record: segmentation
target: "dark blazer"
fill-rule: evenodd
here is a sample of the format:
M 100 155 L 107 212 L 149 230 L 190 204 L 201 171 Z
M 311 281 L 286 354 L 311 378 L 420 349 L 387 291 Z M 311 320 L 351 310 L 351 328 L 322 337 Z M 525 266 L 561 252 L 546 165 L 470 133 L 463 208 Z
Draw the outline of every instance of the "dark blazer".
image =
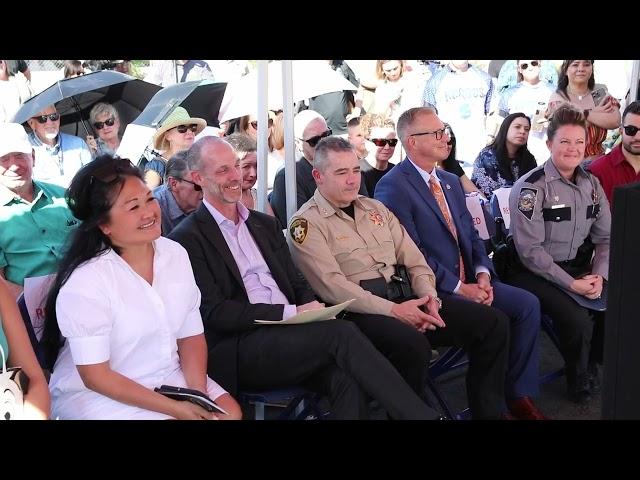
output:
M 251 304 L 236 263 L 219 227 L 205 205 L 201 204 L 198 209 L 179 224 L 168 237 L 178 242 L 187 250 L 192 266 L 196 282 L 202 294 L 201 311 L 209 353 L 208 371 L 211 377 L 232 394 L 237 394 L 238 380 L 238 357 L 239 341 L 242 335 L 258 328 L 270 328 L 256 326 L 253 320 L 281 320 L 284 309 L 283 305 Z M 271 272 L 276 283 L 291 304 L 301 305 L 316 299 L 309 285 L 292 261 L 284 236 L 276 219 L 265 214 L 251 210 L 246 223 Z
M 459 279 L 459 255 L 455 240 L 429 187 L 411 162 L 405 159 L 382 178 L 376 186 L 375 198 L 383 202 L 398 218 L 422 252 L 436 275 L 437 290 L 452 294 Z M 466 207 L 465 195 L 458 177 L 439 168 L 437 173 L 456 228 L 460 250 L 464 264 L 467 282 L 475 282 L 475 267 L 481 265 L 485 267 L 494 275 L 493 265 L 487 255 L 484 243 L 480 238 L 473 224 L 472 218 Z

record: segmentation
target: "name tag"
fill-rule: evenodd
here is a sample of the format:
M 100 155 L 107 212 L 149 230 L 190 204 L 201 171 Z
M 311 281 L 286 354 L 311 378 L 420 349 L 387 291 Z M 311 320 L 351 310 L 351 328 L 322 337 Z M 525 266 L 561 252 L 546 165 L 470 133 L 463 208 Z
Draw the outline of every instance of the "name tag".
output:
M 556 206 L 560 208 L 545 208 L 542 210 L 543 216 L 544 221 L 560 222 L 565 221 L 571 221 L 571 207 L 561 206 Z

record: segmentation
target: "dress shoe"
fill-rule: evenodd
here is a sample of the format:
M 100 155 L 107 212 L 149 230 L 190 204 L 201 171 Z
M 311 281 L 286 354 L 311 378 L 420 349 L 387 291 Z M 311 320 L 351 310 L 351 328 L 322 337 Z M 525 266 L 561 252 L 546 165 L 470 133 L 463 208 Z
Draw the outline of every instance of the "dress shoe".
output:
M 525 396 L 508 401 L 507 404 L 511 414 L 520 420 L 548 420 L 548 418 L 539 410 L 530 397 Z
M 595 393 L 599 393 L 601 390 L 601 384 L 600 380 L 598 364 L 597 363 L 589 364 L 587 373 L 589 381 L 589 385 L 591 392 Z

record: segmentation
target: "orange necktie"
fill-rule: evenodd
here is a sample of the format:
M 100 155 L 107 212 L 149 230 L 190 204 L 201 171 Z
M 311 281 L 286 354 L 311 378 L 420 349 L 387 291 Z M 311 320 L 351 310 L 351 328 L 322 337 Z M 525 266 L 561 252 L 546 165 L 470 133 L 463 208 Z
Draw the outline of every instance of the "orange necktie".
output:
M 448 227 L 456 242 L 459 252 L 459 262 L 460 266 L 459 273 L 459 277 L 462 282 L 465 282 L 465 274 L 464 265 L 458 243 L 457 232 L 446 204 L 444 194 L 440 185 L 435 179 L 433 174 L 431 175 L 429 181 L 430 189 L 436 201 Z

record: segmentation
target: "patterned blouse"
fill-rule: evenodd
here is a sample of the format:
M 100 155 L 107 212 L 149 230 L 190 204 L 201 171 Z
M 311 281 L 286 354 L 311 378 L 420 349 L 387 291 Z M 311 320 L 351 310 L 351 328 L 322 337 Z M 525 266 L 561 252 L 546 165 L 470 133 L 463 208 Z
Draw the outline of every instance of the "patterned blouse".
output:
M 486 197 L 488 200 L 492 195 L 494 190 L 503 187 L 511 187 L 514 181 L 518 179 L 520 175 L 519 169 L 519 165 L 514 162 L 511 163 L 511 170 L 514 180 L 513 182 L 502 177 L 499 171 L 498 159 L 494 150 L 489 147 L 485 147 L 480 153 L 474 162 L 471 180 Z

